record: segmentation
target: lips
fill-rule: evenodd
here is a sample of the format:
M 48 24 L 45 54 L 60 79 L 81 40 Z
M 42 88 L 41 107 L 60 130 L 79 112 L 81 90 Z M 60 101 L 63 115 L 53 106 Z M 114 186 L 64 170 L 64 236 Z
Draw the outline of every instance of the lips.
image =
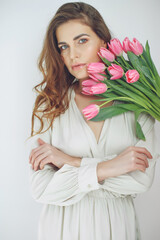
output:
M 84 67 L 85 66 L 87 65 L 85 64 L 82 63 L 78 64 L 72 65 L 72 69 L 74 70 L 78 70 Z

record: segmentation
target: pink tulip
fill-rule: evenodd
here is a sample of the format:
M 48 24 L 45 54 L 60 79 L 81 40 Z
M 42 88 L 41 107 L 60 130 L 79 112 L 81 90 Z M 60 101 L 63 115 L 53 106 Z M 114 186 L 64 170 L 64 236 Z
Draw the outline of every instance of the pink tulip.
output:
M 100 62 L 96 62 L 88 64 L 87 68 L 89 73 L 96 73 L 103 72 L 105 69 L 106 68 L 104 64 Z
M 108 76 L 103 76 L 98 73 L 91 73 L 93 74 L 89 74 L 89 77 L 98 82 L 100 82 L 98 80 L 104 81 L 107 77 Z M 102 72 L 100 73 L 106 75 L 106 73 L 104 72 Z
M 119 67 L 121 66 L 114 64 L 110 64 L 112 65 L 108 67 L 108 70 L 112 76 L 110 79 L 113 80 L 121 78 L 123 76 L 124 72 L 122 68 L 123 67 Z
M 91 90 L 91 86 L 87 87 L 83 87 L 82 90 L 82 94 L 87 95 L 93 95 L 93 94 Z
M 143 52 L 143 47 L 140 43 L 136 38 L 133 38 L 133 41 L 129 43 L 129 46 L 131 50 L 134 54 L 138 56 L 142 54 Z
M 112 52 L 105 48 L 101 47 L 100 49 L 100 53 L 97 54 L 103 58 L 106 58 L 108 61 L 113 62 L 115 60 L 115 56 Z
M 87 119 L 88 120 L 92 119 L 93 118 L 99 113 L 100 107 L 99 106 L 95 104 L 92 104 L 88 106 L 83 109 L 82 111 L 84 115 Z
M 91 90 L 93 93 L 94 94 L 99 94 L 103 93 L 107 91 L 107 85 L 104 83 L 97 83 L 97 84 L 92 86 L 91 89 Z
M 93 79 L 89 79 L 87 80 L 83 80 L 82 82 L 82 86 L 89 87 L 90 87 L 97 84 L 97 82 L 100 83 L 99 81 L 94 81 Z
M 126 54 L 128 51 L 132 51 L 129 45 L 130 43 L 130 41 L 128 37 L 126 37 L 123 42 L 123 49 Z
M 139 78 L 140 77 L 138 72 L 135 70 L 129 70 L 125 73 L 126 79 L 126 80 L 128 83 L 132 83 L 136 82 Z
M 121 56 L 123 53 L 123 48 L 121 42 L 120 43 L 119 39 L 115 38 L 111 40 L 109 45 L 109 43 L 108 42 L 109 50 L 117 56 Z
M 98 83 L 96 84 L 91 86 L 85 87 L 82 88 L 82 94 L 89 95 L 99 94 L 103 93 L 107 91 L 107 85 L 103 83 Z

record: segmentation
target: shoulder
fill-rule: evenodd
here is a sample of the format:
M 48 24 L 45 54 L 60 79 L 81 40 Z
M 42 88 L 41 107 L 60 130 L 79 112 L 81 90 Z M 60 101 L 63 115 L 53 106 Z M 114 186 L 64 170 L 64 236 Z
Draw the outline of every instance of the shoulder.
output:
M 154 126 L 155 122 L 155 119 L 149 114 L 145 112 L 141 112 L 138 118 L 138 122 L 140 125 L 145 136 L 149 133 Z M 126 123 L 126 127 L 127 126 L 129 131 L 134 135 L 135 135 L 136 130 L 135 113 L 136 112 L 130 111 L 126 112 L 123 113 L 123 118 Z M 115 101 L 116 106 L 118 104 L 123 104 L 126 102 L 120 101 Z

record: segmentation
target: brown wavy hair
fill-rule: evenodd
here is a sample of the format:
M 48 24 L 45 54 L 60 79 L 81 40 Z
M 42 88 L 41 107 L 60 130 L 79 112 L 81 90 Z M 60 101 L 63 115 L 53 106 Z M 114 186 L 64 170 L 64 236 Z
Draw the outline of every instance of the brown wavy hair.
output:
M 57 43 L 56 34 L 56 30 L 61 24 L 65 23 L 70 20 L 78 19 L 83 23 L 87 25 L 97 34 L 99 38 L 105 41 L 106 43 L 110 41 L 111 35 L 109 30 L 100 14 L 95 8 L 88 4 L 81 2 L 70 2 L 62 5 L 57 11 L 55 15 L 51 20 L 47 29 L 46 34 L 44 41 L 43 48 L 38 59 L 38 69 L 42 72 L 43 76 L 43 81 L 39 84 L 33 88 L 38 94 L 35 101 L 32 114 L 32 122 L 31 135 L 30 137 L 34 136 L 34 132 L 38 134 L 46 132 L 52 125 L 54 118 L 65 112 L 69 106 L 68 91 L 74 80 L 74 76 L 70 74 L 68 70 L 63 63 Z M 34 131 L 34 117 L 37 117 L 40 121 L 41 125 L 38 132 Z M 43 132 L 42 131 L 44 126 L 43 119 L 48 118 L 50 123 L 48 128 Z

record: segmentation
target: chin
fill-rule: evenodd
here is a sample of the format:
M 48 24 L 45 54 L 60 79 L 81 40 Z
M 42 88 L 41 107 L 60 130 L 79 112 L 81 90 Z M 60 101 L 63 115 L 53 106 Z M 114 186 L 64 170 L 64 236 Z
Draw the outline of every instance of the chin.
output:
M 71 74 L 76 78 L 79 80 L 85 80 L 89 78 L 88 72 L 86 71 L 80 71 L 78 72 L 72 72 Z
M 79 80 L 85 80 L 89 79 L 89 75 L 84 74 L 86 75 L 82 74 L 75 74 L 77 75 L 75 77 Z

